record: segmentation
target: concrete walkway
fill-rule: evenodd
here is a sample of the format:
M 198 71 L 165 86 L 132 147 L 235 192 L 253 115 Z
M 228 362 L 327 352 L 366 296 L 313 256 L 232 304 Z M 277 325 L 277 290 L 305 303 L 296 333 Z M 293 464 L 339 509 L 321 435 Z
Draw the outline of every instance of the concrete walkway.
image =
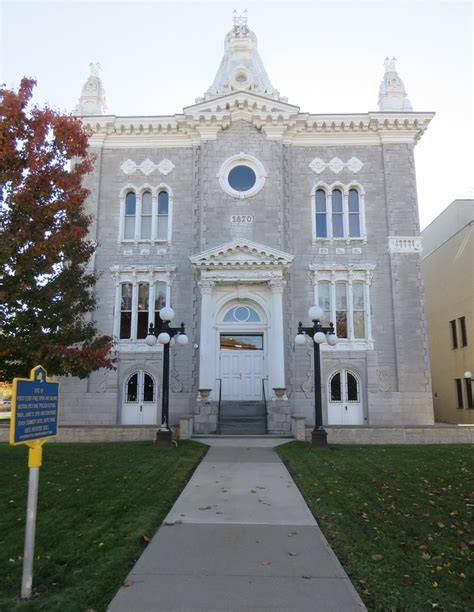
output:
M 110 611 L 219 610 L 223 611 L 294 610 L 341 612 L 366 609 L 334 554 L 327 543 L 291 477 L 272 446 L 280 442 L 276 440 L 204 440 L 212 446 L 158 531 L 134 567 L 108 608 Z

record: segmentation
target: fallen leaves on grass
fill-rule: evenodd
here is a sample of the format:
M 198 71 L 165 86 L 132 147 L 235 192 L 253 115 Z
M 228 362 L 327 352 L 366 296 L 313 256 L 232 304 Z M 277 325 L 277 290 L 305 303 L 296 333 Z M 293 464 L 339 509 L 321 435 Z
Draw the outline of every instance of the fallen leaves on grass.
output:
M 134 583 L 134 581 L 132 580 L 125 580 L 122 586 L 127 588 L 133 585 Z
M 384 556 L 380 554 L 375 554 L 371 556 L 371 557 L 373 561 L 379 561 L 384 559 Z

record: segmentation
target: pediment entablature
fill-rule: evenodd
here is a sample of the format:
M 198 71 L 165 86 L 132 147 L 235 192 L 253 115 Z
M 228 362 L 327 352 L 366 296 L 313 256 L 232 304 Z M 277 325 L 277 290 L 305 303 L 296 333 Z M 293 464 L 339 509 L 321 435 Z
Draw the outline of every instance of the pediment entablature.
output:
M 238 269 L 242 270 L 263 269 L 285 269 L 289 267 L 294 258 L 294 256 L 285 252 L 260 244 L 244 239 L 238 239 L 212 248 L 190 257 L 190 260 L 194 268 L 205 270 L 233 270 Z
M 283 101 L 245 91 L 239 91 L 202 101 L 184 108 L 183 113 L 187 116 L 194 116 L 202 114 L 225 113 L 233 113 L 245 108 L 254 113 L 281 113 L 285 115 L 294 115 L 300 113 L 300 108 L 296 106 Z

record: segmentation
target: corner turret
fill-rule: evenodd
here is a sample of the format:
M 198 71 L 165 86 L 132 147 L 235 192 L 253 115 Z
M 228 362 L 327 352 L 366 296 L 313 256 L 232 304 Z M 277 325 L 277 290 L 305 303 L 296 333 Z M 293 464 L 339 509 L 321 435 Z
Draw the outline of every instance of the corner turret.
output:
M 412 107 L 406 93 L 404 84 L 397 72 L 395 66 L 396 58 L 392 57 L 391 61 L 387 56 L 384 63 L 385 73 L 379 89 L 379 100 L 378 102 L 380 111 L 413 111 Z
M 107 109 L 106 102 L 105 93 L 100 76 L 100 72 L 101 68 L 99 63 L 90 63 L 89 66 L 90 70 L 90 74 L 82 89 L 78 105 L 74 109 L 74 114 L 80 116 L 101 115 L 105 114 Z

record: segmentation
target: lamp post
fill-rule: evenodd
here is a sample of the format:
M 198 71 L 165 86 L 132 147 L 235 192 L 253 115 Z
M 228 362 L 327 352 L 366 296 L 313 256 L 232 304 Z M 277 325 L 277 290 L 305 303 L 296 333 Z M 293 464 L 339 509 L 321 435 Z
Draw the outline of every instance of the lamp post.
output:
M 170 307 L 164 307 L 159 312 L 159 323 L 157 327 L 150 323 L 149 332 L 145 340 L 148 346 L 154 346 L 157 342 L 163 345 L 163 366 L 162 389 L 162 403 L 161 426 L 156 435 L 156 446 L 163 448 L 167 448 L 172 447 L 172 433 L 169 427 L 169 375 L 170 343 L 171 339 L 176 336 L 176 342 L 180 345 L 186 345 L 189 339 L 185 333 L 185 327 L 183 322 L 179 327 L 174 328 L 169 325 L 174 317 L 174 310 Z
M 320 307 L 315 305 L 310 308 L 308 312 L 308 316 L 313 322 L 313 327 L 303 327 L 302 322 L 298 323 L 298 332 L 295 338 L 295 344 L 301 346 L 306 344 L 307 336 L 313 339 L 314 361 L 314 400 L 315 424 L 312 433 L 312 447 L 319 448 L 327 448 L 327 432 L 323 429 L 322 414 L 322 397 L 321 374 L 320 351 L 320 344 L 327 342 L 331 347 L 338 343 L 334 328 L 333 322 L 327 327 L 322 326 L 320 322 L 323 316 L 323 311 Z

